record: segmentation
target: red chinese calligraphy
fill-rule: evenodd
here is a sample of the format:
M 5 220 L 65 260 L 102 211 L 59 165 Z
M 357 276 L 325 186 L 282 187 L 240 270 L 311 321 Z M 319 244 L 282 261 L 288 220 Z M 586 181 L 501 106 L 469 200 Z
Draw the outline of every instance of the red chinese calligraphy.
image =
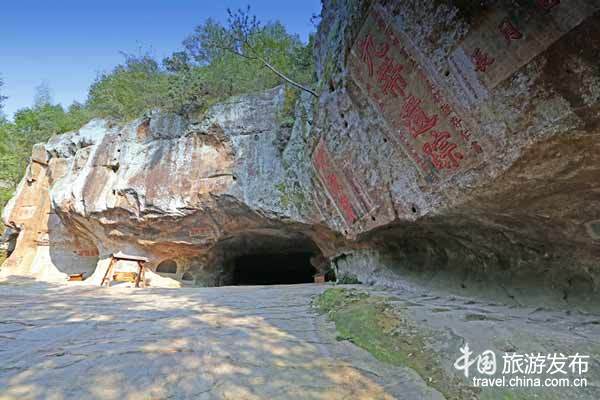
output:
M 448 116 L 453 112 L 452 107 L 447 103 L 445 103 L 440 106 L 440 110 L 441 110 L 443 115 Z
M 346 184 L 343 176 L 339 176 L 329 154 L 324 142 L 320 140 L 313 154 L 313 164 L 318 174 L 325 189 L 329 194 L 344 220 L 349 224 L 351 224 L 358 219 L 357 214 L 351 200 L 346 191 Z
M 536 3 L 539 8 L 545 11 L 548 11 L 553 8 L 559 5 L 560 4 L 560 0 L 536 0 Z
M 341 184 L 339 181 L 338 176 L 334 173 L 329 173 L 327 176 L 327 182 L 330 193 L 335 200 L 347 220 L 352 224 L 357 218 L 356 214 L 354 211 L 350 201 L 346 194 L 345 194 Z
M 433 142 L 428 142 L 423 145 L 423 152 L 430 157 L 430 159 L 435 168 L 439 170 L 445 169 L 449 169 L 451 170 L 456 169 L 460 166 L 460 162 L 465 156 L 457 150 L 457 144 L 449 142 L 451 135 L 448 131 L 432 131 Z
M 390 57 L 385 57 L 385 61 L 379 66 L 377 73 L 377 77 L 384 95 L 392 94 L 397 97 L 399 93 L 403 98 L 405 95 L 404 89 L 405 90 L 407 86 L 407 82 L 402 75 L 403 66 L 397 63 Z
M 313 157 L 314 161 L 314 164 L 317 170 L 324 170 L 327 166 L 328 162 L 326 153 L 324 148 L 322 145 L 318 145 L 316 149 Z
M 367 64 L 369 76 L 373 76 L 374 65 L 373 62 L 373 56 L 381 58 L 386 56 L 386 55 L 389 50 L 389 44 L 383 42 L 377 49 L 374 40 L 372 34 L 368 34 L 365 38 L 360 44 L 360 57 L 363 62 Z
M 458 130 L 462 128 L 462 119 L 456 116 L 453 116 L 450 120 L 452 125 Z
M 471 135 L 471 131 L 468 129 L 461 131 L 460 134 L 464 141 L 466 141 L 470 140 Z
M 358 181 L 355 177 L 352 172 L 352 164 L 347 164 L 343 169 L 343 173 L 352 190 L 356 196 L 363 208 L 364 208 L 365 212 L 369 212 L 374 206 L 373 202 L 364 188 Z
M 499 25 L 499 30 L 504 36 L 509 45 L 511 41 L 520 39 L 524 36 L 522 34 L 510 20 L 508 17 L 503 19 Z
M 469 147 L 471 140 L 470 121 L 461 116 L 461 109 L 454 106 L 452 100 L 446 98 L 445 85 L 441 86 L 428 69 L 415 60 L 413 44 L 403 38 L 397 39 L 393 25 L 378 13 L 381 7 L 374 6 L 351 50 L 348 66 L 354 81 L 367 97 L 375 110 L 380 111 L 389 128 L 384 134 L 394 134 L 390 137 L 394 145 L 400 146 L 406 155 L 425 176 L 431 179 L 445 179 L 474 162 L 475 154 Z M 368 203 L 363 199 L 364 193 L 348 175 L 346 170 L 342 171 L 331 165 L 332 169 L 319 175 L 319 179 L 335 204 L 340 215 L 347 223 L 357 216 L 360 220 L 369 213 Z M 493 74 L 500 59 L 494 59 L 493 49 L 481 47 L 474 52 L 472 47 L 466 52 L 467 62 L 473 61 L 472 72 Z M 332 194 L 338 185 L 345 191 L 340 195 Z M 493 23 L 492 30 L 496 27 L 505 14 Z M 333 171 L 335 176 L 328 179 L 329 171 Z M 503 39 L 497 32 L 497 38 L 501 43 Z
M 427 116 L 426 112 L 422 109 L 421 104 L 422 100 L 410 95 L 402 107 L 400 116 L 404 122 L 407 129 L 413 138 L 416 138 L 434 127 L 437 123 L 437 115 Z
M 492 65 L 495 61 L 495 59 L 490 57 L 490 56 L 479 48 L 476 48 L 472 56 L 472 60 L 475 66 L 476 71 L 485 72 L 488 66 Z

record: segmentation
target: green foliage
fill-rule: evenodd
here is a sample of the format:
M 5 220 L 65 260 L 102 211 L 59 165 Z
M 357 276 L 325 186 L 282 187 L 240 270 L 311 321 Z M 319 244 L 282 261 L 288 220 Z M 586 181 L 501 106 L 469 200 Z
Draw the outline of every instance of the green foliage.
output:
M 275 22 L 262 25 L 246 11 L 230 12 L 226 26 L 210 18 L 198 26 L 183 43 L 184 49 L 159 62 L 147 54 L 134 55 L 124 54 L 124 62 L 110 71 L 100 74 L 90 87 L 86 104 L 74 103 L 66 110 L 52 102 L 52 91 L 45 81 L 37 87 L 32 107 L 19 110 L 14 116 L 14 122 L 7 122 L 1 115 L 4 98 L 1 91 L 3 82 L 0 76 L 0 207 L 4 206 L 24 173 L 33 144 L 47 141 L 51 136 L 78 129 L 94 117 L 110 118 L 125 121 L 139 117 L 148 111 L 158 108 L 183 114 L 205 109 L 211 105 L 228 97 L 268 89 L 285 82 L 293 82 L 310 86 L 314 81 L 313 51 L 313 36 L 305 46 L 296 35 L 289 34 L 281 23 Z M 282 125 L 293 125 L 294 107 L 300 91 L 288 88 L 283 109 L 280 116 Z
M 186 62 L 206 68 L 207 85 L 211 92 L 219 96 L 227 96 L 258 91 L 271 88 L 286 81 L 281 75 L 301 84 L 311 84 L 314 80 L 314 69 L 312 53 L 313 37 L 310 38 L 308 45 L 304 45 L 296 35 L 289 34 L 281 23 L 275 22 L 262 25 L 246 11 L 229 12 L 229 23 L 225 26 L 211 19 L 195 28 L 194 32 L 184 42 Z M 184 57 L 179 53 L 179 60 Z
M 285 81 L 266 67 L 258 58 L 268 60 L 274 68 L 298 82 L 309 84 L 314 80 L 312 51 L 313 41 L 312 36 L 308 45 L 304 45 L 297 36 L 289 34 L 281 23 L 277 22 L 261 26 L 257 24 L 245 34 L 244 45 L 233 40 L 242 28 L 232 19 L 227 27 L 209 18 L 202 24 L 196 27 L 193 33 L 183 42 L 184 50 L 176 52 L 159 63 L 148 54 L 136 56 L 125 54 L 125 61 L 110 72 L 100 75 L 89 90 L 88 107 L 92 115 L 127 120 L 141 116 L 146 111 L 157 108 L 179 113 L 201 110 L 230 96 L 260 91 L 271 88 Z M 249 52 L 248 46 L 252 46 L 252 56 L 248 56 Z
M 59 105 L 55 105 L 47 104 L 40 107 L 28 108 L 17 111 L 14 116 L 14 131 L 17 135 L 17 139 L 25 142 L 27 146 L 46 141 L 53 135 L 69 131 L 78 129 L 90 119 L 91 114 L 81 106 L 75 103 L 71 106 L 67 112 Z
M 156 61 L 148 55 L 136 56 L 126 54 L 124 64 L 118 66 L 111 72 L 100 75 L 92 85 L 89 93 L 88 106 L 93 115 L 101 117 L 110 117 L 122 120 L 129 120 L 140 116 L 146 111 L 160 107 L 162 98 L 167 90 L 167 76 Z
M 190 68 L 168 76 L 167 81 L 167 90 L 162 100 L 162 108 L 168 111 L 179 113 L 184 113 L 198 109 L 205 109 L 208 105 L 212 104 L 212 97 L 207 87 L 207 82 L 205 70 L 201 68 L 191 68 Z
M 300 96 L 300 90 L 288 85 L 285 89 L 284 96 L 284 101 L 282 109 L 279 113 L 278 118 L 281 126 L 292 127 L 295 121 L 295 107 L 298 100 Z
M 12 195 L 16 186 L 24 174 L 31 152 L 32 146 L 37 143 L 45 142 L 53 135 L 78 129 L 91 119 L 92 115 L 86 107 L 78 103 L 73 103 L 66 112 L 60 105 L 51 104 L 50 90 L 47 85 L 40 85 L 35 97 L 35 107 L 18 110 L 14 116 L 14 122 L 9 122 L 4 119 L 0 119 L 0 211 Z

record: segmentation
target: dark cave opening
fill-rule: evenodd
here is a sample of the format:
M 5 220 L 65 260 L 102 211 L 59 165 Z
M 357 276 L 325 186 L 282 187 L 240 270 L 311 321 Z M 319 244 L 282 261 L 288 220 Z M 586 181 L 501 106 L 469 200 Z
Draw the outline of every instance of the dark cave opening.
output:
M 233 285 L 264 285 L 291 284 L 312 283 L 315 275 L 317 271 L 310 261 L 314 253 L 306 252 L 289 252 L 278 254 L 250 254 L 237 257 L 234 262 L 233 277 Z
M 7 228 L 4 232 L 2 236 L 0 236 L 0 243 L 4 244 L 5 251 L 6 253 L 6 257 L 10 257 L 10 255 L 14 252 L 19 233 L 18 231 L 11 228 Z

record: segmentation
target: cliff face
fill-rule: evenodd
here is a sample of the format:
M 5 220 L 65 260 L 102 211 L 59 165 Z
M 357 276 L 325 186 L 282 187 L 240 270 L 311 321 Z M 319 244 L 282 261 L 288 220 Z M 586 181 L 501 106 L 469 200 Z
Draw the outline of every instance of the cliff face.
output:
M 2 270 L 32 274 L 53 272 L 57 279 L 65 279 L 63 273 L 85 272 L 89 277 L 100 266 L 94 280 L 104 273 L 110 254 L 118 252 L 149 257 L 153 268 L 168 260 L 177 263 L 177 271 L 168 275 L 178 281 L 186 280 L 208 285 L 229 283 L 231 270 L 226 267 L 239 253 L 254 252 L 267 248 L 284 252 L 288 250 L 318 251 L 308 236 L 314 229 L 309 224 L 316 214 L 310 201 L 301 201 L 300 186 L 311 193 L 310 164 L 298 150 L 310 131 L 310 103 L 298 102 L 296 122 L 293 127 L 281 121 L 285 103 L 285 89 L 281 87 L 265 93 L 231 99 L 198 118 L 157 113 L 123 126 L 112 126 L 106 121 L 94 120 L 77 132 L 56 137 L 44 145 L 36 145 L 29 169 L 14 198 L 5 209 L 4 220 L 7 225 L 21 230 L 16 248 Z
M 329 226 L 369 242 L 369 249 L 342 259 L 339 264 L 364 280 L 398 281 L 389 266 L 404 277 L 416 275 L 440 286 L 487 291 L 495 287 L 513 297 L 542 288 L 538 293 L 553 292 L 567 301 L 599 287 L 598 187 L 600 148 L 598 137 L 600 77 L 595 58 L 600 54 L 599 1 L 470 2 L 429 1 L 325 2 L 316 55 L 322 88 L 316 120 L 317 152 L 325 148 L 328 162 L 315 158 L 317 169 L 334 171 L 343 191 L 330 180 L 323 183 L 337 207 L 324 205 Z
M 232 283 L 232 265 L 237 257 L 258 252 L 306 252 L 314 254 L 313 265 L 324 272 L 329 259 L 339 275 L 353 275 L 362 281 L 401 286 L 413 279 L 455 290 L 495 291 L 516 299 L 534 293 L 551 294 L 563 301 L 591 299 L 600 286 L 600 144 L 599 140 L 600 101 L 600 1 L 477 2 L 439 1 L 337 1 L 325 1 L 315 50 L 320 98 L 303 95 L 296 103 L 292 124 L 285 116 L 290 97 L 284 88 L 237 98 L 211 108 L 205 115 L 185 117 L 156 113 L 122 127 L 96 120 L 76 132 L 35 147 L 28 173 L 3 217 L 6 224 L 20 230 L 16 248 L 1 270 L 21 273 L 103 271 L 108 255 L 118 251 L 149 256 L 153 269 L 167 259 L 177 263 L 174 281 L 211 285 Z

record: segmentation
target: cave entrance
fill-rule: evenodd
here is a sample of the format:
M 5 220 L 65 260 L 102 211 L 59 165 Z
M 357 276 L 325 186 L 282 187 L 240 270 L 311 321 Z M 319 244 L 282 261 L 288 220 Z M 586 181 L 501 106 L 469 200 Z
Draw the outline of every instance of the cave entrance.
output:
M 277 285 L 302 284 L 315 282 L 315 276 L 323 276 L 327 265 L 321 252 L 312 239 L 302 233 L 271 229 L 265 229 L 254 231 L 247 231 L 225 239 L 217 246 L 213 254 L 211 263 L 217 266 L 216 270 L 221 271 L 218 280 L 218 286 L 237 285 Z
M 316 268 L 311 264 L 310 260 L 314 253 L 308 252 L 291 252 L 282 254 L 258 254 L 244 255 L 239 257 L 234 260 L 233 278 L 233 285 L 260 285 L 293 284 L 312 283 L 317 272 Z

